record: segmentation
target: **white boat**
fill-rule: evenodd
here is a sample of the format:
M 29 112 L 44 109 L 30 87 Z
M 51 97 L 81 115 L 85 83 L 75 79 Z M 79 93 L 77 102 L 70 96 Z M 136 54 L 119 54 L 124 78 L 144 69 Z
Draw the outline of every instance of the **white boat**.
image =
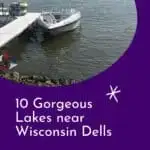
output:
M 3 3 L 0 3 L 0 23 L 3 23 L 1 24 L 9 22 L 10 18 L 10 16 L 8 8 L 5 8 Z
M 10 13 L 3 14 L 5 13 L 0 12 L 0 23 L 5 23 L 9 22 L 10 19 L 9 14 Z
M 8 8 L 4 7 L 4 3 L 2 2 L 0 2 L 0 23 L 5 24 L 6 24 L 11 21 L 15 19 L 16 17 L 24 15 L 28 12 L 27 11 L 28 6 L 27 2 L 12 2 L 9 6 Z
M 78 11 L 74 9 L 70 9 L 68 10 L 64 10 L 60 12 L 55 11 L 47 12 L 42 12 L 40 17 L 38 21 L 38 24 L 45 29 L 49 31 L 51 35 L 55 35 L 54 36 L 61 33 L 70 31 L 75 30 L 79 25 L 80 27 L 80 23 L 81 15 L 80 11 Z
M 13 16 L 22 16 L 26 14 L 27 12 L 28 7 L 28 3 L 26 2 L 12 2 L 9 7 L 10 15 Z

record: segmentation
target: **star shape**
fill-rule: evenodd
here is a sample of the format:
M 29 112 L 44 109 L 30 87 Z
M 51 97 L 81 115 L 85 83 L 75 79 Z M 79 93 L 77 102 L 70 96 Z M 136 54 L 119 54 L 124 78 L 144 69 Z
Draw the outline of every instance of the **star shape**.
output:
M 118 88 L 118 86 L 115 86 L 115 88 L 112 87 L 112 85 L 110 85 L 110 90 L 111 92 L 106 94 L 106 96 L 109 96 L 109 100 L 112 100 L 114 97 L 114 99 L 116 102 L 117 103 L 118 103 L 118 99 L 116 95 L 117 94 L 121 92 L 121 90 L 117 90 Z

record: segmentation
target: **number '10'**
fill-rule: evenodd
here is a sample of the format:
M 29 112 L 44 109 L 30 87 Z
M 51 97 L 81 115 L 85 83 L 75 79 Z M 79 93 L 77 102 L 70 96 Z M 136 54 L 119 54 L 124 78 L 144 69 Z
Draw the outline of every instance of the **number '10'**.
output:
M 17 97 L 16 102 L 16 108 L 20 108 L 24 109 L 28 107 L 29 103 L 28 105 L 28 100 L 25 98 L 18 99 Z

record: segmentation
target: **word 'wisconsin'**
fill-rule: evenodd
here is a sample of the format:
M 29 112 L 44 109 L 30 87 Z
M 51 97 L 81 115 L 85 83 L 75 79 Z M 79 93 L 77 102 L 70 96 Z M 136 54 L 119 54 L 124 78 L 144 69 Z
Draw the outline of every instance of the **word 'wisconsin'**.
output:
M 21 136 L 39 136 L 43 137 L 45 136 L 47 137 L 58 136 L 62 137 L 67 136 L 85 136 L 83 137 L 92 136 L 112 136 L 112 130 L 107 128 L 108 127 L 104 124 L 103 126 L 101 123 L 97 129 L 93 129 L 92 127 L 88 125 L 83 125 L 81 128 L 81 132 L 80 130 L 72 129 L 71 129 L 68 127 L 61 129 L 36 129 L 30 126 L 16 126 L 16 130 L 18 135 Z

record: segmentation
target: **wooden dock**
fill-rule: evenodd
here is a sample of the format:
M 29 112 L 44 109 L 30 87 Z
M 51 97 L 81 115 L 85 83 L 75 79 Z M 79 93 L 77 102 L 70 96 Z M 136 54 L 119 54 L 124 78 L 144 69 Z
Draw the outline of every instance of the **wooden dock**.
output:
M 0 28 L 0 48 L 2 47 L 13 39 L 18 36 L 22 33 L 30 26 L 40 17 L 40 13 L 27 13 L 26 15 L 18 17 L 18 18 L 4 26 L 5 27 Z

